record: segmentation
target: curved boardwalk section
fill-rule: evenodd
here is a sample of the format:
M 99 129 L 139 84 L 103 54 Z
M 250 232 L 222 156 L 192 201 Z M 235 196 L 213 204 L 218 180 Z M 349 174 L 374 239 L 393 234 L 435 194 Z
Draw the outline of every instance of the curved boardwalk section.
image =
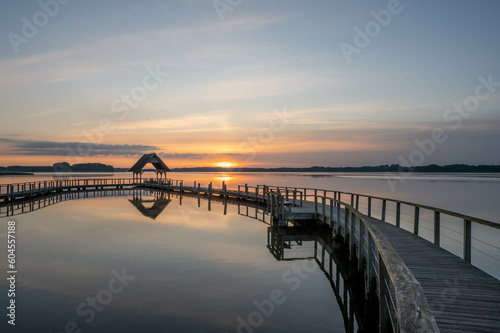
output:
M 489 275 L 460 258 L 437 246 L 407 231 L 376 219 L 367 217 L 371 223 L 377 226 L 394 248 L 421 285 L 440 332 L 500 332 L 500 281 Z
M 14 206 L 25 207 L 26 202 L 49 195 L 78 195 L 82 192 L 123 190 L 142 188 L 157 189 L 161 191 L 191 194 L 200 197 L 215 198 L 264 205 L 273 220 L 273 225 L 278 227 L 299 220 L 330 224 L 333 233 L 342 236 L 348 247 L 351 258 L 357 260 L 358 270 L 364 272 L 366 298 L 377 296 L 380 310 L 379 332 L 500 332 L 500 281 L 472 265 L 473 233 L 470 225 L 481 225 L 488 233 L 494 244 L 479 241 L 497 250 L 500 224 L 440 209 L 397 200 L 344 192 L 302 188 L 303 189 L 260 185 L 256 186 L 241 186 L 231 190 L 223 183 L 220 189 L 214 188 L 211 182 L 206 188 L 195 182 L 192 186 L 186 186 L 183 181 L 169 180 L 162 181 L 121 179 L 87 179 L 0 185 L 0 208 L 5 205 L 7 215 L 15 213 Z M 456 219 L 454 223 L 463 223 L 463 260 L 440 247 L 442 221 L 451 217 Z M 418 236 L 422 213 L 433 215 L 433 243 Z M 402 211 L 409 208 L 413 213 L 413 234 L 400 227 L 403 222 Z M 380 208 L 380 220 L 372 216 L 376 209 Z M 389 217 L 391 204 L 396 215 Z M 391 217 L 395 225 L 385 222 Z M 361 209 L 363 199 L 366 209 Z M 380 203 L 379 207 L 375 205 L 376 200 Z

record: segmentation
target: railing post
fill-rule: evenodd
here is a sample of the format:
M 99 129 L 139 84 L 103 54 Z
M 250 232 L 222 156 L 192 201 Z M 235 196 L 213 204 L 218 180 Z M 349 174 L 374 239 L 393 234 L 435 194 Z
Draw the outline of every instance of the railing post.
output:
M 434 244 L 440 246 L 440 212 L 436 211 L 434 211 Z
M 324 197 L 322 197 L 322 219 L 323 223 L 326 223 L 326 198 Z
M 359 251 L 358 266 L 358 270 L 363 273 L 363 264 L 365 263 L 366 259 L 366 250 L 368 247 L 367 240 L 365 236 L 365 226 L 364 222 L 360 219 L 358 217 L 359 238 Z
M 372 206 L 371 201 L 372 201 L 371 199 L 373 198 L 369 197 L 368 198 L 368 216 L 371 217 L 371 210 Z
M 285 199 L 282 195 L 281 197 L 281 211 L 282 221 L 285 221 L 285 213 L 284 206 L 285 208 L 284 201 Z
M 346 237 L 350 236 L 347 229 L 348 229 L 348 225 L 349 221 L 348 220 L 349 215 L 349 211 L 347 206 L 345 206 L 344 211 L 344 227 L 343 225 L 344 232 L 344 240 L 346 240 Z
M 396 227 L 400 227 L 401 213 L 401 206 L 400 202 L 397 202 L 396 211 Z
M 341 214 L 340 202 L 337 202 L 336 206 L 337 210 L 337 219 L 336 223 L 337 229 L 336 227 L 338 234 L 340 229 L 341 223 L 340 219 L 341 217 L 340 213 Z
M 375 266 L 376 260 L 374 249 L 376 251 L 375 241 L 370 233 L 367 233 L 368 243 L 367 251 L 368 251 L 367 273 L 368 277 L 366 283 L 367 283 L 366 288 L 366 295 L 365 295 L 368 300 L 370 294 L 376 294 L 376 273 L 375 269 L 379 268 Z
M 330 226 L 333 230 L 334 225 L 333 218 L 333 201 L 334 200 L 330 199 Z
M 390 317 L 390 312 L 388 307 L 386 298 L 389 291 L 386 285 L 386 279 L 387 273 L 380 254 L 378 259 L 379 261 L 379 316 L 380 332 L 386 332 L 393 331 L 389 321 L 388 322 L 388 317 Z
M 469 220 L 464 220 L 464 258 L 467 262 L 471 263 L 471 240 L 472 236 L 471 225 L 471 221 Z
M 359 210 L 359 195 L 356 195 L 356 210 L 360 211 Z
M 414 234 L 417 235 L 418 235 L 419 229 L 419 207 L 417 206 L 415 206 L 414 221 Z
M 356 253 L 355 248 L 356 250 L 356 243 L 355 224 L 355 220 L 354 222 L 356 215 L 351 211 L 349 211 L 349 217 L 350 215 L 349 222 L 350 235 L 349 240 L 349 256 L 351 260 L 353 260 Z
M 386 213 L 386 200 L 384 199 L 382 203 L 382 221 L 384 221 L 385 223 Z

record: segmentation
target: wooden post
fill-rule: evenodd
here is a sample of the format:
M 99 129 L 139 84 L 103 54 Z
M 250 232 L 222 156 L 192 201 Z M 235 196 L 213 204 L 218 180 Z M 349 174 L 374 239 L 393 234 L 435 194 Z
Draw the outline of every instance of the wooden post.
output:
M 415 206 L 414 221 L 414 234 L 418 235 L 419 229 L 419 207 L 417 206 Z
M 359 195 L 356 195 L 356 209 L 359 210 Z
M 372 203 L 372 198 L 370 197 L 368 197 L 368 216 L 371 217 L 371 210 L 372 206 L 371 201 Z
M 344 241 L 345 241 L 347 236 L 349 235 L 347 231 L 348 223 L 348 219 L 349 211 L 347 206 L 345 206 L 344 209 L 344 222 L 343 226 L 344 234 Z
M 382 203 L 382 221 L 384 221 L 385 223 L 386 213 L 386 200 L 384 199 Z
M 364 222 L 360 219 L 358 219 L 359 223 L 359 251 L 358 266 L 358 270 L 363 273 L 363 266 L 367 256 L 366 250 L 368 247 L 367 241 L 367 237 L 365 236 L 366 230 L 365 232 L 366 228 Z
M 284 205 L 285 207 L 284 202 L 285 199 L 282 195 L 281 197 L 281 209 L 282 221 L 285 221 L 285 214 Z
M 367 233 L 368 241 L 368 261 L 367 263 L 368 277 L 366 295 L 365 295 L 367 299 L 370 294 L 374 294 L 375 290 L 376 282 L 375 284 L 376 276 L 375 269 L 378 269 L 378 267 L 375 267 L 377 249 L 374 241 L 370 233 Z
M 434 244 L 440 246 L 440 212 L 436 211 L 434 211 Z
M 324 195 L 322 198 L 322 219 L 323 223 L 326 223 L 326 198 Z
M 333 214 L 333 201 L 334 200 L 330 199 L 330 227 L 332 228 L 334 227 Z
M 386 285 L 386 278 L 387 274 L 385 271 L 385 267 L 382 260 L 382 258 L 379 254 L 379 316 L 380 332 L 388 332 L 392 330 L 387 319 L 390 314 L 390 312 L 387 306 L 386 299 L 387 295 L 389 291 Z
M 336 226 L 337 232 L 339 232 L 341 224 L 340 217 L 341 219 L 340 202 L 337 202 L 336 206 L 337 210 L 337 217 Z
M 396 213 L 396 227 L 400 227 L 401 211 L 401 206 L 400 202 L 397 202 Z
M 315 194 L 314 204 L 315 208 L 315 217 L 317 220 L 318 209 L 317 204 L 318 204 L 317 200 L 318 201 L 317 195 Z M 315 191 L 316 193 L 316 190 Z
M 356 215 L 351 211 L 349 211 L 350 215 L 349 222 L 350 235 L 349 240 L 350 245 L 349 249 L 350 259 L 353 260 L 355 255 L 356 255 L 355 248 L 356 250 L 356 244 L 355 225 L 355 220 L 354 222 Z
M 464 222 L 464 250 L 464 258 L 467 262 L 471 263 L 471 240 L 472 236 L 471 225 L 471 221 L 465 219 Z

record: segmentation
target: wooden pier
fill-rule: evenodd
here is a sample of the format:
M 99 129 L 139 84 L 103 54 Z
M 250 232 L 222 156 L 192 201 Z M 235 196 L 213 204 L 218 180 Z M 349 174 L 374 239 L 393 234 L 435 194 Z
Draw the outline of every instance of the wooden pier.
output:
M 104 179 L 84 179 L 0 185 L 0 206 L 52 194 L 119 189 L 148 189 L 213 198 L 254 203 L 263 207 L 277 227 L 296 221 L 328 224 L 332 230 L 332 236 L 340 236 L 348 246 L 351 259 L 357 262 L 358 270 L 365 274 L 365 294 L 367 298 L 375 296 L 379 299 L 380 332 L 500 332 L 500 280 L 488 274 L 488 268 L 497 268 L 498 264 L 476 268 L 475 264 L 482 265 L 482 261 L 474 258 L 485 255 L 495 262 L 500 262 L 500 224 L 437 208 L 391 199 L 346 192 L 319 189 L 283 187 L 260 185 L 254 186 L 242 185 L 229 189 L 224 182 L 218 189 L 211 184 L 204 186 L 196 182 L 186 185 L 182 180 Z M 460 249 L 459 256 L 452 254 L 446 247 L 451 237 L 444 232 L 450 230 L 459 235 Z M 475 229 L 487 230 L 490 241 L 478 238 Z

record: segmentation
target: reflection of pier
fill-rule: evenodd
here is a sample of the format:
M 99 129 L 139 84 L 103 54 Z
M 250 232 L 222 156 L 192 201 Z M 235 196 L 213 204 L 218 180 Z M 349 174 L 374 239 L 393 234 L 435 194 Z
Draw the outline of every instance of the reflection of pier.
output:
M 130 189 L 94 189 L 75 191 L 69 191 L 55 192 L 41 196 L 31 197 L 0 203 L 0 217 L 7 217 L 31 212 L 60 203 L 68 201 L 90 198 L 128 196 L 126 197 L 133 197 L 128 201 L 132 204 L 145 216 L 154 219 L 160 215 L 174 198 L 179 200 L 181 206 L 184 197 L 195 198 L 198 200 L 198 207 L 201 207 L 201 200 L 207 200 L 208 204 L 208 209 L 210 212 L 213 201 L 222 204 L 224 208 L 224 214 L 226 214 L 228 205 L 238 206 L 238 214 L 269 224 L 270 218 L 266 211 L 265 207 L 253 201 L 244 201 L 216 196 L 205 197 L 203 194 L 186 193 L 182 192 L 172 192 L 153 189 L 134 187 Z
M 352 333 L 361 332 L 378 332 L 378 311 L 376 295 L 372 295 L 368 300 L 365 296 L 365 288 L 363 280 L 363 275 L 349 259 L 348 248 L 332 241 L 331 236 L 331 230 L 319 229 L 315 231 L 301 226 L 283 228 L 273 227 L 268 227 L 268 249 L 277 260 L 295 260 L 314 259 L 329 281 L 342 313 L 346 332 Z
M 31 212 L 51 206 L 58 203 L 74 200 L 90 198 L 125 196 L 131 196 L 136 190 L 131 189 L 127 190 L 106 189 L 102 190 L 101 189 L 95 190 L 72 192 L 55 193 L 48 195 L 40 196 L 36 198 L 28 198 L 10 202 L 0 203 L 0 217 L 17 215 Z

